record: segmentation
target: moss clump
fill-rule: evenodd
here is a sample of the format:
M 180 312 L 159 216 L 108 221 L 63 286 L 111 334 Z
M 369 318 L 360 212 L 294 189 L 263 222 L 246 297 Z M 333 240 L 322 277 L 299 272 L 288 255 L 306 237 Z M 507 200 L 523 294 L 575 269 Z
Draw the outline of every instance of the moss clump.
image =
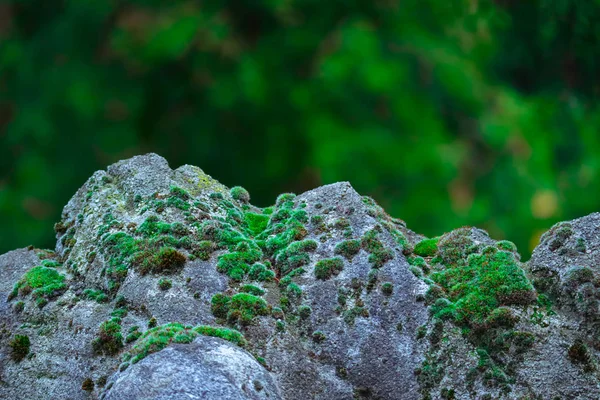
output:
M 11 350 L 11 358 L 16 362 L 20 362 L 29 354 L 30 350 L 30 345 L 31 345 L 29 337 L 25 335 L 15 335 L 13 339 L 9 343 Z
M 381 289 L 382 293 L 388 296 L 392 295 L 393 293 L 393 284 L 390 282 L 386 282 L 381 285 Z
M 293 201 L 296 197 L 296 194 L 292 193 L 283 193 L 278 196 L 276 200 L 276 207 L 281 207 L 286 205 L 286 203 L 292 203 L 291 205 L 287 204 L 288 207 L 293 207 Z
M 554 238 L 551 241 L 549 245 L 549 249 L 554 252 L 563 246 L 566 242 L 574 233 L 573 226 L 569 223 L 562 222 L 551 228 L 551 230 L 547 233 L 551 235 L 554 234 Z
M 356 254 L 360 251 L 361 247 L 361 242 L 358 240 L 344 240 L 336 245 L 334 251 L 335 255 L 340 255 L 351 261 Z
M 301 267 L 310 263 L 310 257 L 308 253 L 316 250 L 318 246 L 317 242 L 313 240 L 303 240 L 301 241 L 297 241 L 292 243 L 279 253 L 276 258 L 276 264 L 281 275 L 285 275 L 292 270 Z
M 438 250 L 438 254 L 443 264 L 449 266 L 453 266 L 466 263 L 467 255 L 477 252 L 478 249 L 474 246 L 474 243 L 470 236 L 471 234 L 471 228 L 465 227 L 466 228 L 461 228 L 444 235 L 439 239 L 437 244 Z
M 82 383 L 81 389 L 89 392 L 93 391 L 95 386 L 94 381 L 90 378 L 86 378 Z
M 429 277 L 444 289 L 448 294 L 453 303 L 452 310 L 445 310 L 444 313 L 455 313 L 457 321 L 469 324 L 482 324 L 492 311 L 502 305 L 527 305 L 535 301 L 536 295 L 535 290 L 523 271 L 516 262 L 512 253 L 499 251 L 494 254 L 474 254 L 470 256 L 464 266 L 448 267 L 441 271 L 433 272 Z M 454 261 L 461 264 L 462 262 Z
M 97 338 L 92 341 L 92 347 L 96 353 L 102 353 L 110 355 L 113 355 L 119 352 L 123 347 L 123 338 L 121 332 L 120 318 L 113 317 L 112 319 L 104 322 L 100 325 Z
M 362 306 L 356 306 L 343 312 L 342 317 L 347 324 L 352 325 L 354 324 L 357 317 L 363 317 L 367 318 L 369 317 L 369 313 L 367 309 L 361 305 Z
M 590 282 L 594 282 L 595 278 L 594 273 L 589 267 L 576 266 L 569 269 L 565 275 L 564 282 L 564 287 L 568 289 L 572 290 L 585 283 Z
M 313 331 L 312 337 L 313 341 L 317 343 L 321 343 L 327 339 L 327 336 L 321 331 L 315 331 L 314 333 Z
M 169 290 L 172 286 L 172 281 L 168 279 L 162 278 L 160 280 L 159 278 L 158 285 L 159 289 L 164 291 Z
M 230 297 L 225 295 L 221 293 L 217 293 L 212 297 L 211 302 L 211 311 L 215 317 L 220 318 L 227 318 L 229 310 L 229 306 L 231 299 Z
M 130 343 L 135 341 L 140 338 L 142 334 L 139 330 L 139 326 L 134 326 L 130 328 L 126 337 L 125 340 L 126 343 Z
M 269 269 L 263 264 L 259 263 L 252 264 L 252 266 L 247 276 L 252 280 L 261 282 L 265 282 L 272 281 L 275 277 L 275 273 Z
M 378 239 L 378 235 L 381 230 L 379 226 L 366 232 L 361 239 L 362 248 L 370 254 L 368 260 L 372 265 L 373 268 L 381 268 L 387 261 L 392 260 L 394 256 L 391 249 L 384 247 L 383 243 Z
M 261 296 L 265 294 L 265 291 L 259 287 L 254 285 L 248 284 L 244 285 L 240 288 L 241 293 L 242 292 L 247 293 L 257 296 Z
M 241 333 L 231 329 L 207 326 L 196 326 L 198 327 L 187 326 L 177 323 L 170 323 L 150 329 L 139 338 L 137 343 L 133 346 L 129 352 L 124 355 L 123 361 L 132 364 L 137 363 L 148 355 L 159 351 L 165 348 L 172 343 L 190 343 L 197 337 L 201 335 L 217 337 L 227 340 L 240 346 L 244 346 L 247 343 Z
M 182 268 L 187 260 L 186 256 L 177 250 L 171 247 L 161 247 L 157 253 L 153 254 L 150 252 L 143 252 L 138 254 L 134 262 L 139 267 L 140 273 L 144 274 L 149 273 L 154 273 L 158 274 L 165 273 L 172 273 L 176 272 Z
M 306 319 L 310 316 L 312 312 L 312 308 L 310 306 L 304 305 L 302 305 L 298 307 L 298 314 L 301 319 Z
M 334 227 L 337 229 L 345 229 L 349 227 L 350 227 L 350 223 L 347 219 L 342 217 L 343 218 L 339 218 L 334 221 Z
M 490 314 L 485 321 L 485 326 L 489 328 L 513 328 L 519 320 L 519 319 L 510 308 L 506 307 L 500 307 L 493 310 Z
M 248 191 L 242 187 L 240 186 L 236 186 L 232 188 L 231 187 L 230 193 L 232 198 L 242 203 L 249 203 L 250 199 L 250 195 Z
M 417 244 L 414 248 L 414 253 L 419 256 L 426 257 L 431 257 L 435 256 L 438 250 L 437 243 L 438 245 L 439 238 L 435 238 L 431 239 L 427 239 L 423 240 Z
M 239 293 L 231 297 L 228 307 L 227 319 L 232 323 L 238 322 L 243 325 L 247 325 L 257 316 L 264 316 L 270 314 L 270 309 L 265 300 L 257 296 L 246 293 Z
M 103 291 L 99 290 L 89 289 L 85 289 L 83 292 L 83 297 L 89 300 L 93 300 L 99 303 L 104 303 L 108 302 L 109 298 L 108 297 Z
M 331 276 L 340 272 L 343 270 L 344 264 L 343 259 L 338 257 L 323 259 L 317 262 L 314 269 L 315 278 L 325 280 L 331 278 Z
M 569 348 L 568 353 L 569 358 L 572 363 L 582 365 L 584 371 L 589 372 L 596 370 L 595 364 L 592 353 L 589 348 L 581 339 L 577 339 Z
M 260 260 L 262 256 L 262 252 L 256 247 L 251 247 L 251 245 L 246 242 L 240 242 L 235 251 L 218 256 L 217 269 L 219 272 L 227 274 L 232 280 L 240 281 L 244 279 L 246 275 L 250 270 L 250 265 Z
M 203 240 L 196 243 L 192 251 L 192 254 L 199 259 L 204 261 L 208 261 L 210 259 L 211 255 L 216 249 L 216 245 L 211 241 Z
M 9 297 L 10 300 L 18 295 L 24 296 L 30 293 L 40 307 L 46 304 L 48 300 L 57 296 L 66 290 L 65 276 L 61 274 L 53 267 L 37 266 L 27 271 L 23 277 L 16 283 Z
M 247 225 L 250 232 L 254 237 L 262 233 L 267 227 L 269 219 L 269 215 L 253 213 L 251 212 L 246 212 L 244 215 L 244 219 Z

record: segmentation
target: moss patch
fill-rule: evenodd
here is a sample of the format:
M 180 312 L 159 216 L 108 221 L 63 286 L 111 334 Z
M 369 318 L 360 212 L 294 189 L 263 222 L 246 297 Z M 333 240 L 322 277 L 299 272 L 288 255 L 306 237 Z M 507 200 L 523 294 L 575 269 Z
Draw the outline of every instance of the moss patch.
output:
M 92 342 L 92 347 L 96 353 L 102 353 L 110 355 L 113 355 L 119 352 L 123 347 L 123 338 L 121 332 L 121 320 L 117 317 L 113 317 L 112 319 L 104 322 L 100 325 L 97 336 Z
M 190 343 L 197 337 L 201 335 L 218 337 L 231 342 L 239 346 L 245 346 L 246 342 L 243 336 L 240 332 L 226 328 L 207 326 L 196 326 L 198 327 L 187 326 L 177 323 L 170 323 L 150 329 L 140 336 L 137 342 L 128 353 L 123 356 L 123 361 L 133 364 L 137 363 L 148 355 L 159 351 L 165 348 L 172 343 Z
M 16 362 L 20 362 L 29 354 L 30 350 L 30 345 L 31 345 L 29 337 L 25 335 L 15 335 L 13 339 L 9 342 L 9 346 L 11 349 L 11 358 Z
M 325 280 L 330 278 L 334 275 L 342 271 L 344 266 L 343 258 L 337 257 L 319 260 L 316 264 L 314 270 L 315 278 Z
M 438 250 L 437 245 L 439 238 L 434 238 L 432 239 L 427 239 L 423 240 L 417 244 L 414 248 L 414 253 L 419 256 L 424 257 L 430 257 L 435 256 Z
M 440 271 L 433 272 L 429 277 L 444 289 L 453 303 L 449 309 L 445 309 L 441 312 L 454 314 L 458 322 L 464 322 L 470 324 L 482 324 L 492 311 L 502 305 L 528 305 L 535 301 L 536 295 L 533 286 L 515 260 L 513 254 L 501 250 L 493 254 L 474 254 L 469 257 L 466 265 L 449 266 Z
M 36 300 L 36 304 L 41 307 L 47 303 L 47 301 L 59 295 L 65 291 L 67 287 L 65 283 L 65 276 L 60 273 L 53 267 L 37 266 L 27 271 L 21 279 L 15 284 L 11 293 L 8 299 L 12 299 L 20 295 L 25 296 L 29 294 Z
M 351 261 L 356 254 L 360 251 L 361 247 L 361 242 L 358 240 L 344 240 L 336 245 L 333 252 L 337 255 L 340 255 Z

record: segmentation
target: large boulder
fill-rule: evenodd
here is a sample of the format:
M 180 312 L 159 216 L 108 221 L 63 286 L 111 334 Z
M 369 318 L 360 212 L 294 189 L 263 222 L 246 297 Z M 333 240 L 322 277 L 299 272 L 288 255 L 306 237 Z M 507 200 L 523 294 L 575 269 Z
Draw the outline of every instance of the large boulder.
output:
M 150 154 L 127 159 L 95 173 L 65 206 L 61 220 L 56 224 L 57 242 L 55 250 L 21 249 L 0 256 L 0 398 L 27 399 L 168 399 L 185 398 L 280 399 L 516 399 L 600 399 L 597 357 L 600 342 L 598 312 L 600 213 L 553 227 L 525 265 L 513 243 L 494 240 L 479 228 L 461 228 L 432 239 L 411 231 L 402 220 L 390 217 L 373 199 L 358 194 L 347 181 L 324 186 L 299 195 L 286 193 L 279 196 L 272 207 L 253 207 L 249 193 L 241 187 L 227 188 L 196 167 L 183 166 L 173 171 L 159 155 Z

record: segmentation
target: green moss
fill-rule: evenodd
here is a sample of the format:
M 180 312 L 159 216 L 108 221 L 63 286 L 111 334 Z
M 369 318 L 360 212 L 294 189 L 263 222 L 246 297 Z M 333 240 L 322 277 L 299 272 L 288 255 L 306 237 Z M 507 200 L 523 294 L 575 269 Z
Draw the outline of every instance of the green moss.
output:
M 211 255 L 216 249 L 216 245 L 211 241 L 203 240 L 196 243 L 193 247 L 192 254 L 201 260 L 206 261 L 210 259 Z
M 14 304 L 13 309 L 16 313 L 19 313 L 23 311 L 25 307 L 25 303 L 23 301 L 19 301 Z
M 585 239 L 581 238 L 577 238 L 575 248 L 578 252 L 585 253 L 587 250 Z
M 15 335 L 13 339 L 9 342 L 9 346 L 11 349 L 11 358 L 16 362 L 20 362 L 29 354 L 30 350 L 30 345 L 31 345 L 29 337 L 25 335 Z
M 212 297 L 211 302 L 211 311 L 215 317 L 220 318 L 227 318 L 229 310 L 229 306 L 231 299 L 230 297 L 225 295 L 221 293 L 217 293 Z
M 586 267 L 579 266 L 575 266 L 570 268 L 565 275 L 564 281 L 564 285 L 566 288 L 573 289 L 585 283 L 589 282 L 593 282 L 595 279 L 594 272 L 590 268 Z
M 314 333 L 313 331 L 312 337 L 313 341 L 317 343 L 321 343 L 327 339 L 327 336 L 321 331 L 315 331 Z
M 310 316 L 312 312 L 312 308 L 310 306 L 304 305 L 302 305 L 298 307 L 298 315 L 299 315 L 301 319 L 306 319 Z
M 173 273 L 179 271 L 185 264 L 187 257 L 177 250 L 171 247 L 161 247 L 156 254 L 149 251 L 137 253 L 134 259 L 134 265 L 138 266 L 140 273 L 155 273 L 159 274 L 163 273 Z
M 337 229 L 345 229 L 349 227 L 350 227 L 350 225 L 349 221 L 345 218 L 341 217 L 343 218 L 339 218 L 334 221 L 334 227 Z
M 338 257 L 323 259 L 317 262 L 314 269 L 315 278 L 325 280 L 331 278 L 331 276 L 340 272 L 343 270 L 344 264 L 343 259 Z
M 187 326 L 177 323 L 170 323 L 150 329 L 142 335 L 128 353 L 124 355 L 123 361 L 133 364 L 137 363 L 148 355 L 159 351 L 165 348 L 172 343 L 191 343 L 194 339 L 200 335 L 218 337 L 227 340 L 240 346 L 244 346 L 246 342 L 241 333 L 231 329 L 207 326 L 199 326 L 197 327 Z
M 231 297 L 229 305 L 229 309 L 227 315 L 227 319 L 231 322 L 238 322 L 244 325 L 248 324 L 257 316 L 264 316 L 270 314 L 270 309 L 266 302 L 262 298 L 246 293 L 239 293 Z
M 148 328 L 153 328 L 157 326 L 158 324 L 157 319 L 155 317 L 151 317 L 148 322 L 147 324 Z
M 283 193 L 278 196 L 276 200 L 276 207 L 279 207 L 283 206 L 287 203 L 293 202 L 293 201 L 296 197 L 297 196 L 293 193 Z
M 66 290 L 65 276 L 59 273 L 54 267 L 36 266 L 27 271 L 21 279 L 14 285 L 12 293 L 9 296 L 9 300 L 19 295 L 27 295 L 31 293 L 32 297 L 37 301 L 43 302 L 57 296 Z
M 493 310 L 502 305 L 524 305 L 531 304 L 535 299 L 535 292 L 532 285 L 529 281 L 511 253 L 499 251 L 492 255 L 474 254 L 470 256 L 466 265 L 462 266 L 462 262 L 454 260 L 456 267 L 448 267 L 441 271 L 433 272 L 429 277 L 446 291 L 454 305 L 458 321 L 469 324 L 482 324 Z
M 140 338 L 142 334 L 139 330 L 139 326 L 134 326 L 130 328 L 126 337 L 125 340 L 126 343 L 130 343 L 135 341 Z
M 89 289 L 85 289 L 83 292 L 83 297 L 89 300 L 93 300 L 99 303 L 104 303 L 108 302 L 109 298 L 108 297 L 103 291 L 99 290 Z
M 264 282 L 272 281 L 275 277 L 275 273 L 267 268 L 264 264 L 260 263 L 256 263 L 252 265 L 252 266 L 248 274 L 249 279 L 257 281 Z
M 337 255 L 340 255 L 351 261 L 356 254 L 360 251 L 361 247 L 361 242 L 358 240 L 344 240 L 336 245 L 333 252 Z
M 497 327 L 506 328 L 513 328 L 519 319 L 510 308 L 504 307 L 500 307 L 493 310 L 490 314 L 485 321 L 485 326 L 492 328 L 499 328 Z
M 290 244 L 276 256 L 277 266 L 281 275 L 285 275 L 290 271 L 308 264 L 310 260 L 309 252 L 314 252 L 318 246 L 317 242 L 313 240 L 304 240 L 300 241 L 297 241 Z
M 381 268 L 387 261 L 392 260 L 394 256 L 390 248 L 386 248 L 378 238 L 378 235 L 381 229 L 379 227 L 370 230 L 365 233 L 361 239 L 362 248 L 370 254 L 368 260 L 372 264 L 373 268 Z
M 121 332 L 120 318 L 112 318 L 112 319 L 104 322 L 100 325 L 97 336 L 92 342 L 92 347 L 96 353 L 102 353 L 110 355 L 113 355 L 119 352 L 123 347 L 123 338 Z
M 220 338 L 226 340 L 235 344 L 241 347 L 246 347 L 247 343 L 245 339 L 241 333 L 235 330 L 226 328 L 219 327 L 203 326 L 199 326 L 193 329 L 195 331 L 202 335 Z
M 350 325 L 354 325 L 356 318 L 361 317 L 365 317 L 365 318 L 369 317 L 369 313 L 367 309 L 362 306 L 356 306 L 352 308 L 347 310 L 342 313 L 342 317 L 344 321 L 345 322 Z
M 386 282 L 381 285 L 381 290 L 383 294 L 388 295 L 388 296 L 393 294 L 393 283 L 389 282 Z
M 427 265 L 425 259 L 419 256 L 417 257 L 408 257 L 407 259 L 407 263 L 408 261 L 409 265 L 414 266 L 421 268 L 421 269 Z
M 149 238 L 158 235 L 171 233 L 171 225 L 167 223 L 159 221 L 158 217 L 154 216 L 150 216 L 140 225 L 136 231 L 136 233 L 140 234 L 145 237 Z
M 128 314 L 128 310 L 125 308 L 114 308 L 110 315 L 113 317 L 123 318 Z
M 185 190 L 179 187 L 173 186 L 170 187 L 170 192 L 171 196 L 184 200 L 187 200 L 191 197 L 189 193 Z
M 247 285 L 243 285 L 240 289 L 241 292 L 248 293 L 257 296 L 261 296 L 265 294 L 265 291 L 257 286 L 249 284 L 245 284 Z
M 286 288 L 286 292 L 290 297 L 294 297 L 299 298 L 302 294 L 302 289 L 295 283 L 289 283 Z
M 244 219 L 247 225 L 250 232 L 253 236 L 257 236 L 264 231 L 267 227 L 269 219 L 269 216 L 264 214 L 258 214 L 250 212 L 246 212 L 244 215 Z
M 478 251 L 474 246 L 474 241 L 470 238 L 471 228 L 460 228 L 442 236 L 438 242 L 438 248 L 439 256 L 445 266 L 454 266 L 458 264 L 465 264 L 468 255 Z
M 159 289 L 164 291 L 169 290 L 172 286 L 172 281 L 168 279 L 162 278 L 160 280 L 159 278 L 158 285 Z
M 593 355 L 589 348 L 581 339 L 577 339 L 568 349 L 568 356 L 572 363 L 581 365 L 586 372 L 594 371 L 596 367 Z
M 293 210 L 290 214 L 290 218 L 299 222 L 303 224 L 308 223 L 308 215 L 306 211 L 302 209 L 298 210 Z
M 423 240 L 416 245 L 414 249 L 414 253 L 419 256 L 426 257 L 431 257 L 435 256 L 438 250 L 437 246 L 439 238 L 434 238 L 432 239 L 427 239 Z
M 241 243 L 234 252 L 224 254 L 219 256 L 217 264 L 217 271 L 227 274 L 232 280 L 240 281 L 244 279 L 246 275 L 250 270 L 250 265 L 260 260 L 262 253 L 259 249 L 252 248 L 251 249 L 247 243 Z
M 230 192 L 231 196 L 234 200 L 240 201 L 242 203 L 248 203 L 250 200 L 250 195 L 248 191 L 242 187 L 240 186 L 236 186 L 232 188 L 231 188 Z

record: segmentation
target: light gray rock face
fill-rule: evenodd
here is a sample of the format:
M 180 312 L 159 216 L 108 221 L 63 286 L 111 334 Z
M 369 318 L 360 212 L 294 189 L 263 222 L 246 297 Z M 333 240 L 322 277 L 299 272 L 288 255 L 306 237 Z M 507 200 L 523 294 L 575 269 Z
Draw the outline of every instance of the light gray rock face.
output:
M 217 400 L 225 399 L 232 400 L 278 400 L 282 398 L 272 376 L 247 352 L 221 339 L 206 337 L 200 337 L 190 344 L 177 344 L 153 354 L 122 372 L 117 373 L 108 383 L 109 388 L 102 398 L 106 400 L 185 400 L 194 399 Z
M 228 189 L 196 167 L 186 165 L 172 170 L 161 156 L 150 154 L 127 159 L 95 173 L 66 205 L 58 225 L 56 250 L 18 249 L 0 257 L 0 399 L 283 399 L 287 400 L 428 399 L 599 399 L 600 393 L 597 358 L 599 346 L 600 213 L 555 226 L 542 239 L 531 260 L 524 265 L 513 243 L 494 240 L 478 228 L 461 228 L 431 240 L 408 229 L 403 221 L 388 216 L 372 199 L 358 194 L 347 181 L 324 186 L 299 195 L 282 194 L 271 208 L 253 207 L 243 188 Z

